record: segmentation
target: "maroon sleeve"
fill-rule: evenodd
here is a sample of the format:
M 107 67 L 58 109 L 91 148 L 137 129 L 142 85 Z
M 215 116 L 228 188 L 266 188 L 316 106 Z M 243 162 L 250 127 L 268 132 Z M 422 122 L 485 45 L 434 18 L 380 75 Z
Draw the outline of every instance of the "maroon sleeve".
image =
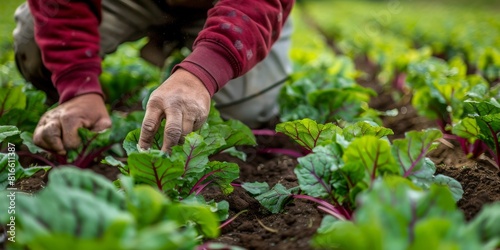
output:
M 278 38 L 282 28 L 293 6 L 294 0 L 220 0 L 208 13 L 208 17 L 204 28 L 199 34 L 194 44 L 192 53 L 182 62 L 173 69 L 183 68 L 197 76 L 206 86 L 211 95 L 215 93 L 220 89 L 230 80 L 244 74 L 266 57 L 272 45 Z
M 30 9 L 35 21 L 35 39 L 42 52 L 42 57 L 44 64 L 52 73 L 52 80 L 59 93 L 60 97 L 59 102 L 62 103 L 76 96 L 88 93 L 97 93 L 102 95 L 102 91 L 98 79 L 98 77 L 101 72 L 101 59 L 99 55 L 99 49 L 100 39 L 98 29 L 100 21 L 101 0 L 82 1 L 60 0 L 56 1 L 38 0 L 29 0 Z

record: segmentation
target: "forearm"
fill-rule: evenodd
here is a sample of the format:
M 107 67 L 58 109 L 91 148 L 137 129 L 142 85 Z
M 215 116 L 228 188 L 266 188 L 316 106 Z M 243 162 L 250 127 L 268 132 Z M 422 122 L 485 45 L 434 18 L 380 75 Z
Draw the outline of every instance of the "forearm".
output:
M 29 0 L 30 9 L 35 21 L 35 39 L 41 51 L 44 65 L 52 72 L 52 80 L 60 95 L 60 104 L 78 95 L 89 93 L 97 93 L 102 95 L 102 91 L 99 84 L 98 77 L 101 71 L 101 59 L 99 55 L 99 45 L 100 41 L 98 29 L 100 20 L 100 9 L 101 5 L 99 0 L 86 1 L 61 1 Z
M 199 34 L 193 47 L 193 52 L 180 64 L 173 69 L 183 68 L 189 71 L 202 80 L 210 94 L 212 95 L 225 85 L 228 81 L 244 74 L 266 57 L 272 45 L 278 38 L 285 22 L 289 16 L 294 0 L 272 0 L 250 1 L 221 0 L 209 11 L 205 27 Z

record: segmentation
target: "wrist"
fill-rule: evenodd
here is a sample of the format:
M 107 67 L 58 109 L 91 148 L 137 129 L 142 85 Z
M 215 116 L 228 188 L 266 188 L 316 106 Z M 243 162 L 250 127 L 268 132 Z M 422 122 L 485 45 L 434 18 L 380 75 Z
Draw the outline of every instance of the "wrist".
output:
M 202 92 L 211 97 L 212 96 L 210 92 L 207 88 L 205 83 L 196 75 L 187 70 L 186 70 L 182 68 L 177 68 L 171 76 L 175 78 L 174 79 L 180 79 L 183 85 L 188 88 L 193 90 L 194 92 L 198 93 Z M 177 80 L 173 81 L 177 83 Z
M 99 82 L 99 75 L 101 71 L 99 65 L 90 64 L 88 65 L 81 65 L 77 68 L 70 69 L 61 74 L 56 77 L 53 76 L 52 80 L 59 93 L 59 103 L 61 104 L 78 96 L 86 94 L 97 94 L 104 98 L 104 95 Z
M 228 51 L 216 43 L 208 42 L 197 44 L 193 52 L 179 64 L 174 67 L 173 72 L 181 68 L 196 76 L 204 84 L 211 97 L 226 84 L 230 80 L 239 74 L 238 73 L 239 65 Z

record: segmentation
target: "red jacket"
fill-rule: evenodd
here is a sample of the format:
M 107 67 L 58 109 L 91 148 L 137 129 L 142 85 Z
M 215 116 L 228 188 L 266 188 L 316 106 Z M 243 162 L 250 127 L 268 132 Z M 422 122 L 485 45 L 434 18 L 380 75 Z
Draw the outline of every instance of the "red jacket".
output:
M 294 0 L 219 0 L 217 4 L 208 11 L 208 17 L 204 28 L 199 34 L 193 46 L 193 53 L 173 69 L 184 68 L 202 80 L 212 96 L 230 80 L 244 74 L 260 61 L 264 59 L 273 43 L 276 41 L 293 5 Z M 99 47 L 100 39 L 98 29 L 101 18 L 101 0 L 81 1 L 59 1 L 29 0 L 29 5 L 35 20 L 35 39 L 41 50 L 44 64 L 52 73 L 52 80 L 60 95 L 60 104 L 76 96 L 87 93 L 102 93 L 98 78 L 101 71 L 101 59 L 99 55 Z M 231 29 L 236 26 L 242 29 Z

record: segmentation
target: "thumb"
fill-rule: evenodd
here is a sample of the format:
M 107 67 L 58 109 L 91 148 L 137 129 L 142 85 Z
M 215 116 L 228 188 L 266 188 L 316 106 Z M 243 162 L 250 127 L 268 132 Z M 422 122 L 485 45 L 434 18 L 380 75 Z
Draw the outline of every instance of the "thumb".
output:
M 112 125 L 111 119 L 108 117 L 104 117 L 100 119 L 92 126 L 91 130 L 95 132 L 101 132 L 111 127 Z

